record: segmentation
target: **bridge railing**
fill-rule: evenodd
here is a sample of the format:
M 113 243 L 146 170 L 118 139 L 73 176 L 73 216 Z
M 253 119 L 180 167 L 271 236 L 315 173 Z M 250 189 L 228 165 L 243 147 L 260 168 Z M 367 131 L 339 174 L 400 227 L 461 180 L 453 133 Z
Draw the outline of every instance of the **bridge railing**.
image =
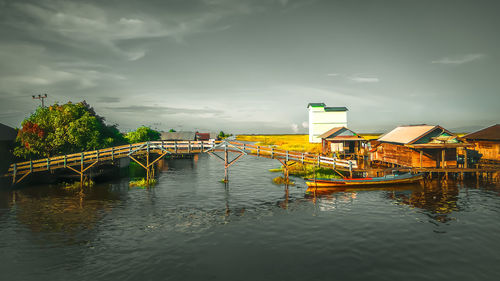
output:
M 260 146 L 252 144 L 241 143 L 237 142 L 231 142 L 229 143 L 248 153 L 263 157 L 275 158 L 282 159 L 288 161 L 292 161 L 311 164 L 322 165 L 328 165 L 354 169 L 358 168 L 357 161 L 345 160 L 341 159 L 322 156 L 315 154 L 304 152 L 289 151 L 285 150 L 277 149 L 273 147 L 265 146 Z
M 151 141 L 149 142 L 145 142 L 125 145 L 78 153 L 56 156 L 48 158 L 28 161 L 11 164 L 8 171 L 10 173 L 19 173 L 45 170 L 49 170 L 52 168 L 64 167 L 84 163 L 91 161 L 106 160 L 114 160 L 114 159 L 126 157 L 135 150 L 138 153 L 149 151 L 156 152 L 159 150 L 164 150 L 174 152 L 200 152 L 214 146 L 215 142 L 211 141 Z
M 222 143 L 219 141 L 152 141 L 125 145 L 78 153 L 69 154 L 42 159 L 28 161 L 12 164 L 8 171 L 11 174 L 21 174 L 30 172 L 47 170 L 103 160 L 112 160 L 129 156 L 134 153 L 140 154 L 150 152 L 161 153 L 167 151 L 171 153 L 200 153 L 212 148 L 217 144 Z M 358 168 L 356 161 L 352 161 L 322 156 L 305 152 L 300 152 L 283 150 L 272 147 L 236 142 L 227 142 L 229 151 L 237 152 L 240 150 L 255 156 L 261 157 L 272 158 L 309 164 L 314 164 L 319 166 L 324 165 L 354 169 Z

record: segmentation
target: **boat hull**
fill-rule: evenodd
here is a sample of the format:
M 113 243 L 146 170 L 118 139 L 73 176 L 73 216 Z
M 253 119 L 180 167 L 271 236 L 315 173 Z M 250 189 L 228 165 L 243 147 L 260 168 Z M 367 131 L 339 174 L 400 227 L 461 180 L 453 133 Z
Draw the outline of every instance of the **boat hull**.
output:
M 323 179 L 311 180 L 305 181 L 308 187 L 320 188 L 357 187 L 373 187 L 389 185 L 394 184 L 406 184 L 418 182 L 423 180 L 423 175 L 419 174 L 415 175 L 401 176 L 396 176 L 392 178 L 386 177 L 373 178 L 349 179 L 335 179 L 329 180 Z

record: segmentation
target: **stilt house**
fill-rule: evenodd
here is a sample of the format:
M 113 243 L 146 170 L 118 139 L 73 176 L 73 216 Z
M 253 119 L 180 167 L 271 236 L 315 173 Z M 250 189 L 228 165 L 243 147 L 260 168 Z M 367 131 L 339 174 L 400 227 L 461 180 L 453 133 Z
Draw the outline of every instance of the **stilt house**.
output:
M 496 124 L 491 126 L 472 133 L 466 135 L 461 138 L 474 145 L 471 149 L 475 150 L 481 155 L 480 162 L 493 162 L 500 165 L 500 124 Z
M 457 167 L 457 148 L 462 148 L 472 145 L 464 143 L 457 138 L 457 136 L 440 126 L 426 125 L 410 125 L 408 126 L 400 126 L 385 134 L 371 144 L 374 149 L 372 152 L 372 161 L 378 161 L 382 163 L 406 167 L 436 168 L 453 167 Z
M 363 144 L 367 142 L 365 139 L 346 127 L 335 127 L 320 135 L 322 143 L 322 154 L 329 154 L 334 153 L 338 155 L 348 156 L 352 156 L 359 155 L 363 149 Z

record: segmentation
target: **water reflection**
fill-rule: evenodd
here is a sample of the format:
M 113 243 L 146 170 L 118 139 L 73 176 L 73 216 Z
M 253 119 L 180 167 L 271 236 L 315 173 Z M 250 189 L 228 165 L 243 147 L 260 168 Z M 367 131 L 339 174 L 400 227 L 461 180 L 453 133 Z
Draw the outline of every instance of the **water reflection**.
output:
M 383 198 L 389 199 L 400 205 L 406 205 L 423 210 L 426 215 L 438 222 L 447 222 L 452 219 L 448 216 L 453 212 L 462 210 L 458 204 L 460 186 L 456 183 L 435 181 L 424 185 L 411 185 L 391 186 L 375 188 L 351 188 L 333 189 L 329 191 L 323 191 L 319 193 L 312 192 L 305 195 L 318 206 L 320 211 L 326 211 L 338 208 L 340 204 L 352 204 L 360 192 L 384 192 Z
M 67 188 L 59 186 L 52 186 L 49 188 L 33 188 L 16 190 L 10 191 L 10 207 L 15 209 L 15 214 L 18 221 L 25 225 L 33 232 L 61 232 L 70 234 L 74 234 L 81 230 L 88 230 L 93 229 L 95 225 L 103 215 L 111 209 L 112 202 L 120 199 L 117 193 L 113 193 L 110 188 L 104 188 L 101 186 L 97 186 L 90 188 Z
M 445 183 L 445 182 L 434 181 L 417 190 L 411 190 L 411 192 L 406 191 L 396 191 L 387 193 L 387 198 L 393 200 L 398 204 L 406 205 L 424 210 L 429 217 L 438 222 L 444 223 L 452 220 L 449 216 L 452 212 L 461 210 L 461 209 L 458 203 L 459 197 L 459 186 L 456 184 Z

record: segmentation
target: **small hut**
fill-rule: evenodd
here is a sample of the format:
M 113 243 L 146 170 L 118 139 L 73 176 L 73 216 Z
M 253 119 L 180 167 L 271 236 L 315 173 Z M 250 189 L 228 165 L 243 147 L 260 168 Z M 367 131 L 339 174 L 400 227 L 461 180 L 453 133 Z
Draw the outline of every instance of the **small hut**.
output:
M 474 145 L 473 149 L 483 156 L 481 156 L 481 162 L 492 162 L 500 165 L 500 124 L 496 124 L 491 126 L 463 136 L 462 138 L 468 142 Z
M 410 125 L 408 126 L 401 126 L 396 128 L 380 137 L 377 141 L 372 142 L 373 151 L 372 152 L 372 161 L 378 161 L 382 163 L 406 167 L 434 168 L 457 167 L 457 148 L 463 148 L 472 145 L 461 142 L 457 136 L 440 126 L 434 125 Z
M 339 156 L 353 156 L 361 154 L 362 149 L 363 145 L 367 141 L 365 139 L 346 127 L 334 127 L 326 132 L 319 136 L 322 142 L 322 153 L 327 154 L 334 153 Z

